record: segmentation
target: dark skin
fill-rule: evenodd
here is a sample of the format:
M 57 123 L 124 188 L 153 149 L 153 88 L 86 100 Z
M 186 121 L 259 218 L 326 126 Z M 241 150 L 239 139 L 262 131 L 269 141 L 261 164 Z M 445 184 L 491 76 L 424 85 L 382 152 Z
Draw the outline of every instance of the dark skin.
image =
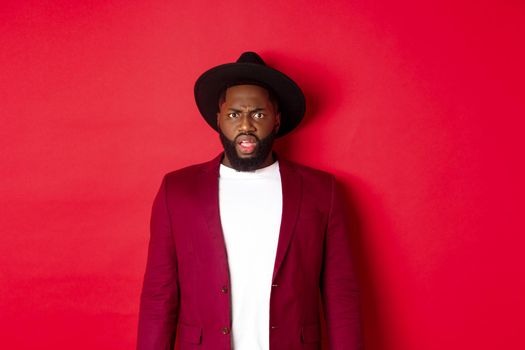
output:
M 217 115 L 217 126 L 230 141 L 236 141 L 236 147 L 237 155 L 242 158 L 246 158 L 253 157 L 254 153 L 253 149 L 257 146 L 257 142 L 250 135 L 256 136 L 259 139 L 264 139 L 273 131 L 277 132 L 280 125 L 280 114 L 275 104 L 270 100 L 268 91 L 260 86 L 252 85 L 238 85 L 227 88 L 224 101 L 221 103 Z M 258 168 L 262 168 L 270 165 L 275 161 L 270 151 L 265 160 Z M 225 153 L 222 163 L 229 167 L 233 166 Z

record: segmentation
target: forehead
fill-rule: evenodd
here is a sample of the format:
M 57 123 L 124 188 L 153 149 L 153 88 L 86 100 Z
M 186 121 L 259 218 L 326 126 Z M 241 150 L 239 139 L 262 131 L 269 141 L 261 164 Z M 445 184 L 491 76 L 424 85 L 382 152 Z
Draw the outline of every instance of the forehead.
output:
M 240 102 L 251 103 L 263 103 L 265 104 L 269 102 L 269 92 L 265 88 L 255 85 L 238 85 L 230 87 L 226 90 L 225 101 L 227 103 L 236 103 Z

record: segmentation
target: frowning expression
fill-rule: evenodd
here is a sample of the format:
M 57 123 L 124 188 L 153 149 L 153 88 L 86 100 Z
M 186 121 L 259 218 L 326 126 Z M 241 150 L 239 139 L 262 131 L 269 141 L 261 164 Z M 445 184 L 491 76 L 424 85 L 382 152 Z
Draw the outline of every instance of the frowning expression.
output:
M 236 155 L 240 158 L 248 159 L 256 156 L 260 141 L 277 132 L 280 124 L 280 115 L 277 109 L 277 103 L 271 99 L 269 93 L 265 88 L 255 85 L 236 85 L 227 89 L 223 101 L 220 101 L 219 110 L 217 114 L 217 124 L 222 134 L 235 145 Z M 271 164 L 271 149 L 265 155 L 264 166 L 269 160 Z M 227 158 L 224 162 L 228 162 Z

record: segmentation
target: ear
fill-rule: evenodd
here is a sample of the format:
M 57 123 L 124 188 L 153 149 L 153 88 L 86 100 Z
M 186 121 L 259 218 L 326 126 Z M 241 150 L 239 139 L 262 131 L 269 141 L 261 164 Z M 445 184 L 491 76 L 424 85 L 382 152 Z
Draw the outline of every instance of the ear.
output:
M 274 126 L 275 132 L 278 132 L 280 126 L 281 120 L 281 116 L 280 112 L 275 115 L 275 122 Z
M 216 123 L 219 128 L 220 126 L 220 111 L 216 113 L 217 117 Z

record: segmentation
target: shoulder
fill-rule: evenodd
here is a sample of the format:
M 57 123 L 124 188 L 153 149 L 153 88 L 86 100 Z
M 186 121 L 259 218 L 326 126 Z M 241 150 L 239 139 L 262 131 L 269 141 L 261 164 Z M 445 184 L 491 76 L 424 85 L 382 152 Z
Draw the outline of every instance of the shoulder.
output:
M 282 177 L 287 177 L 289 182 L 291 179 L 299 181 L 301 184 L 303 200 L 312 203 L 322 211 L 329 210 L 334 194 L 337 189 L 335 178 L 332 173 L 318 169 L 291 161 L 278 159 L 284 171 L 280 172 Z
M 190 198 L 195 195 L 196 190 L 204 185 L 209 186 L 218 175 L 218 166 L 220 161 L 220 157 L 217 157 L 212 160 L 196 164 L 189 165 L 179 169 L 164 174 L 161 184 L 160 191 L 165 193 L 167 197 L 173 200 L 175 198 Z
M 322 184 L 330 185 L 334 182 L 334 175 L 326 171 L 315 168 L 309 166 L 285 159 L 279 159 L 280 164 L 285 167 L 288 167 L 301 176 L 304 181 L 309 182 L 324 183 Z
M 329 172 L 287 160 L 283 160 L 282 164 L 284 169 L 290 169 L 281 174 L 287 177 L 289 182 L 291 178 L 296 179 L 301 183 L 302 192 L 301 193 L 304 208 L 311 207 L 315 207 L 321 213 L 330 213 L 335 198 L 339 193 L 339 187 L 336 182 L 334 175 Z M 281 159 L 279 159 L 280 165 L 281 163 Z
M 217 171 L 221 161 L 222 157 L 222 153 L 214 158 L 205 162 L 189 165 L 185 167 L 169 172 L 164 175 L 164 179 L 167 181 L 179 181 L 190 180 L 195 179 L 196 175 L 206 173 Z
M 166 192 L 184 193 L 186 192 L 193 193 L 196 187 L 201 186 L 203 181 L 210 182 L 218 173 L 218 167 L 220 162 L 221 156 L 219 156 L 211 160 L 205 162 L 189 165 L 179 169 L 171 171 L 165 174 L 162 179 L 161 186 Z

